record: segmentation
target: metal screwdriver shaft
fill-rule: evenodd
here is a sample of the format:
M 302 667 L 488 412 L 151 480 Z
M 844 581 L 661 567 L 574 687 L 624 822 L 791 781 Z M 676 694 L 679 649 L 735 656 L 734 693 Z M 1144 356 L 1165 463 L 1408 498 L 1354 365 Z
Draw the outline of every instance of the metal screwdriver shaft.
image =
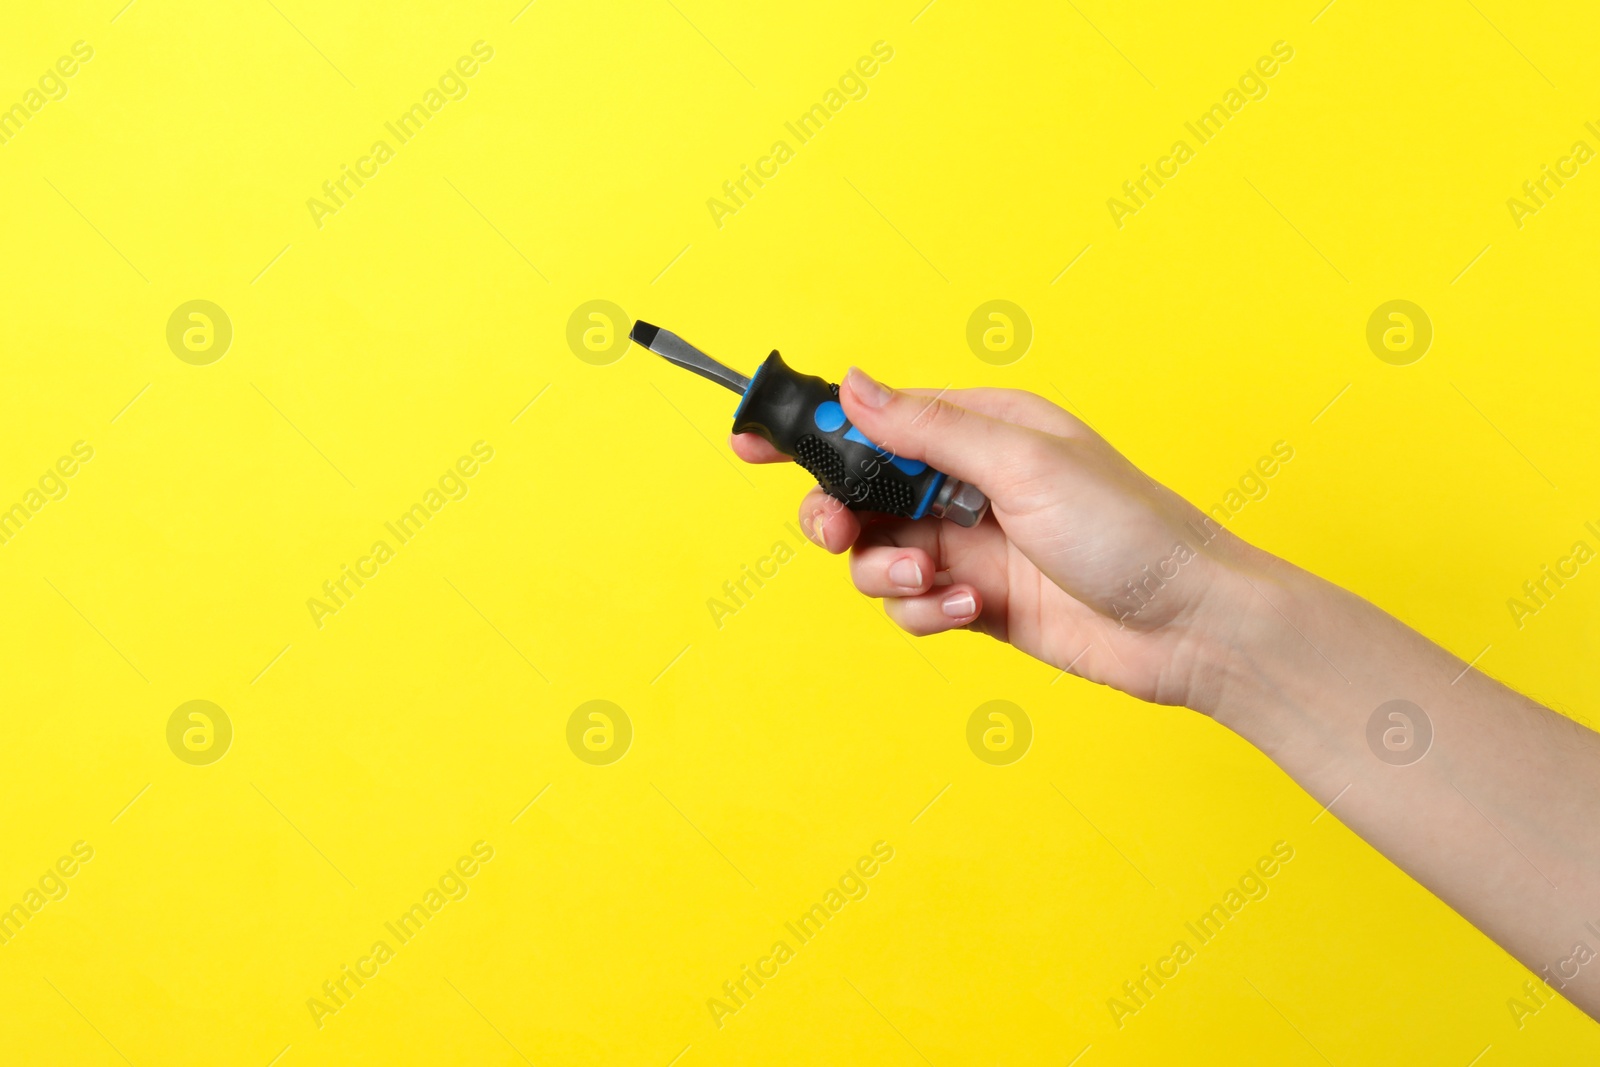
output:
M 630 339 L 679 366 L 720 384 L 742 396 L 749 387 L 750 379 L 715 360 L 675 334 L 641 320 L 636 321 L 630 333 Z

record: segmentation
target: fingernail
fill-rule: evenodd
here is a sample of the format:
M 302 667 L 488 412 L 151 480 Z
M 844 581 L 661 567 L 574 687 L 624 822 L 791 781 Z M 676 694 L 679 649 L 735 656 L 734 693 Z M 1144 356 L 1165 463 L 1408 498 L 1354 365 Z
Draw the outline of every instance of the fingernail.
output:
M 896 561 L 889 567 L 888 574 L 891 581 L 896 585 L 903 588 L 919 588 L 922 584 L 922 573 L 920 567 L 913 559 L 903 558 Z
M 829 516 L 825 509 L 819 508 L 812 513 L 807 528 L 808 534 L 815 544 L 825 548 L 826 546 L 823 530 Z
M 852 366 L 847 375 L 847 381 L 851 389 L 859 399 L 869 407 L 881 408 L 891 399 L 892 391 L 869 376 L 858 368 Z
M 942 602 L 942 610 L 949 618 L 964 618 L 973 614 L 975 610 L 975 600 L 971 593 L 963 591 L 951 595 Z

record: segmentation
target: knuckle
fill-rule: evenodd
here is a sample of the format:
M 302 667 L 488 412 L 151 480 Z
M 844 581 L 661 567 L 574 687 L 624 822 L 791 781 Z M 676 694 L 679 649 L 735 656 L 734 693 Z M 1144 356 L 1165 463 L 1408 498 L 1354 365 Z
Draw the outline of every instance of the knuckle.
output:
M 1051 464 L 1058 456 L 1057 444 L 1053 439 L 1038 433 L 1022 434 L 1016 443 L 1013 452 L 1019 462 L 1029 468 L 1035 469 Z
M 940 398 L 912 397 L 913 413 L 909 421 L 910 427 L 917 430 L 942 434 L 952 432 L 961 422 L 967 414 L 966 410 Z

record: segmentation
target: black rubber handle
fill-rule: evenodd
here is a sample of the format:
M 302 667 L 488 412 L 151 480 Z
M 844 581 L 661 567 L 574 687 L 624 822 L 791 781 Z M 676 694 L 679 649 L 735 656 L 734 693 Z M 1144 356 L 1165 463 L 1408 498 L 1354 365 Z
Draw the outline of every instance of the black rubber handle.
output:
M 826 492 L 853 508 L 912 518 L 922 518 L 946 476 L 920 461 L 906 459 L 874 444 L 849 423 L 838 400 L 839 387 L 821 378 L 796 372 L 774 350 L 756 371 L 734 416 L 733 433 L 756 433 L 810 472 Z

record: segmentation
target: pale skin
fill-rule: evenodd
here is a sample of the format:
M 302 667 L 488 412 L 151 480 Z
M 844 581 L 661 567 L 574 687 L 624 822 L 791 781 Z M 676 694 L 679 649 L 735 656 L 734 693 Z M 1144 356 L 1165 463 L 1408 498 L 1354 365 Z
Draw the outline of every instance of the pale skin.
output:
M 1600 936 L 1600 870 L 1600 735 L 1500 684 L 1372 604 L 1222 530 L 1187 501 L 1149 478 L 1076 417 L 1037 395 L 1011 390 L 891 390 L 854 368 L 841 385 L 840 400 L 851 422 L 879 445 L 981 487 L 991 500 L 990 516 L 971 530 L 932 518 L 913 521 L 850 511 L 816 488 L 803 499 L 799 514 L 806 535 L 833 554 L 849 552 L 851 578 L 861 594 L 882 599 L 890 618 L 914 636 L 964 628 L 984 633 L 1053 666 L 1151 702 L 1186 707 L 1210 716 L 1251 743 L 1344 823 L 1536 974 L 1534 989 L 1546 999 L 1556 990 L 1593 1018 L 1600 1019 Z M 1369 740 L 1369 721 L 1380 706 L 1399 698 L 1422 708 L 1434 736 L 1424 755 L 1380 756 Z M 748 462 L 786 459 L 755 435 L 736 435 L 731 447 Z

